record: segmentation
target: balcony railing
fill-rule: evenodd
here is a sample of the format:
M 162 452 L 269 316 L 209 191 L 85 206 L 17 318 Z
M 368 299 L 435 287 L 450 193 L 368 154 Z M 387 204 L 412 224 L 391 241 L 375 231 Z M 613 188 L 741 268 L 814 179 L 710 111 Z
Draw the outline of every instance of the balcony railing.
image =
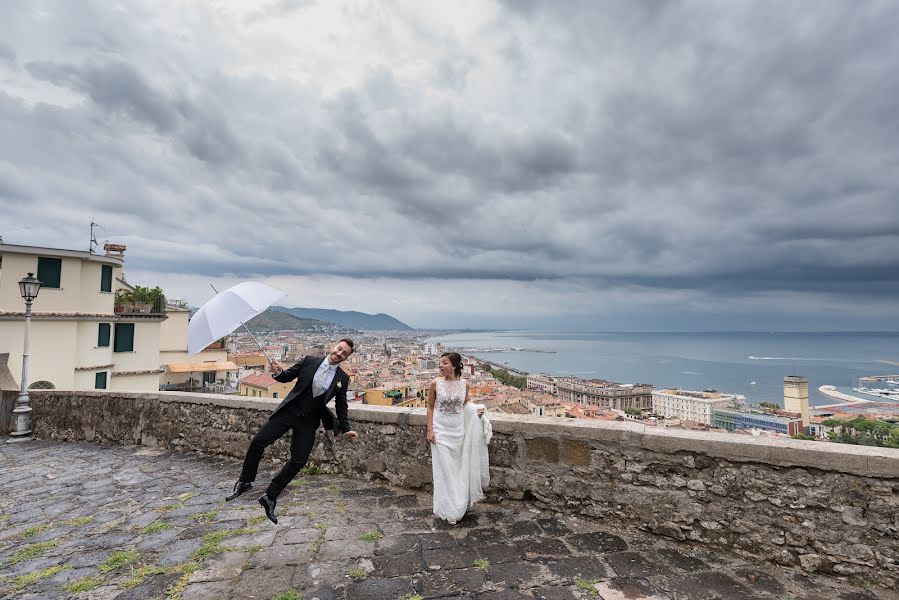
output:
M 166 301 L 164 296 L 160 295 L 154 301 L 150 303 L 128 302 L 115 305 L 115 313 L 123 315 L 143 314 L 148 315 L 164 315 L 166 312 Z

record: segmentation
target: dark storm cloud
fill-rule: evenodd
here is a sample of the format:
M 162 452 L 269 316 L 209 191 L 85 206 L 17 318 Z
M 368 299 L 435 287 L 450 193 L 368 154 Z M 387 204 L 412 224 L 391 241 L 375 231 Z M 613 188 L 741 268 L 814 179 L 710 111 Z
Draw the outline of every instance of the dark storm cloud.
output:
M 11 64 L 15 63 L 16 59 L 16 55 L 13 49 L 7 45 L 0 41 L 0 61 L 4 61 Z
M 45 61 L 36 61 L 25 64 L 26 69 L 33 77 L 86 93 L 101 108 L 113 113 L 123 113 L 136 120 L 150 125 L 162 132 L 170 131 L 176 125 L 177 115 L 162 95 L 152 89 L 136 71 L 125 63 L 109 63 L 102 65 L 89 64 L 82 67 Z
M 634 286 L 664 295 L 689 290 L 717 299 L 776 292 L 895 298 L 899 263 L 898 113 L 893 107 L 899 92 L 899 6 L 822 1 L 812 11 L 804 3 L 505 2 L 480 22 L 444 22 L 412 7 L 339 10 L 337 21 L 314 21 L 327 5 L 285 0 L 234 15 L 206 7 L 171 12 L 134 1 L 119 13 L 98 2 L 37 15 L 26 3 L 14 4 L 0 31 L 0 77 L 10 83 L 0 94 L 0 203 L 11 220 L 36 224 L 27 243 L 49 243 L 59 232 L 83 227 L 85 210 L 104 220 L 108 237 L 127 241 L 136 268 L 160 272 L 310 275 L 323 274 L 370 278 L 577 282 L 589 290 Z M 321 48 L 298 45 L 322 32 Z

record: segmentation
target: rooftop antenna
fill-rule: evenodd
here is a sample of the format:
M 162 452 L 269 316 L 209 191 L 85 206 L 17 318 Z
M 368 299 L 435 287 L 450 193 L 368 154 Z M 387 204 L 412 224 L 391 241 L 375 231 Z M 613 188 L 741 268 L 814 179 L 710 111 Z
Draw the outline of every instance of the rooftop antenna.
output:
M 91 221 L 90 225 L 91 229 L 90 237 L 89 252 L 90 254 L 94 254 L 94 248 L 99 245 L 96 238 L 94 231 L 95 226 L 96 227 L 101 229 L 105 229 L 95 222 Z

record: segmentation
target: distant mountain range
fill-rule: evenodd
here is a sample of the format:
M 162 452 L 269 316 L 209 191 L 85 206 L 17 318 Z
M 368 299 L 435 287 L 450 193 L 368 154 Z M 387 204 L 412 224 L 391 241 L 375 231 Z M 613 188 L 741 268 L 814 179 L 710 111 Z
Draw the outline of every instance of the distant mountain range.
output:
M 333 323 L 350 329 L 376 331 L 403 331 L 412 330 L 413 328 L 389 315 L 381 313 L 373 315 L 354 311 L 342 311 L 329 309 L 307 308 L 290 308 L 279 306 L 275 306 L 270 309 L 304 319 L 313 319 Z
M 319 320 L 297 317 L 293 315 L 270 309 L 267 310 L 247 322 L 247 327 L 253 332 L 275 331 L 286 330 L 316 330 L 330 327 L 331 324 Z

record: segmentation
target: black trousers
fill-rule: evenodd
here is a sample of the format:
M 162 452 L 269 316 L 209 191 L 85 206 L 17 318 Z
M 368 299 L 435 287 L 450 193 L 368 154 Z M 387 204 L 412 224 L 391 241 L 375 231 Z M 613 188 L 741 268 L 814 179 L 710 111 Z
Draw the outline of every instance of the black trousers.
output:
M 240 481 L 251 482 L 255 481 L 259 464 L 266 448 L 283 436 L 289 430 L 293 430 L 290 444 L 291 456 L 269 484 L 266 493 L 271 498 L 276 498 L 305 465 L 312 450 L 320 418 L 316 416 L 296 414 L 292 411 L 290 406 L 286 406 L 268 420 L 253 438 L 247 452 L 240 477 Z

